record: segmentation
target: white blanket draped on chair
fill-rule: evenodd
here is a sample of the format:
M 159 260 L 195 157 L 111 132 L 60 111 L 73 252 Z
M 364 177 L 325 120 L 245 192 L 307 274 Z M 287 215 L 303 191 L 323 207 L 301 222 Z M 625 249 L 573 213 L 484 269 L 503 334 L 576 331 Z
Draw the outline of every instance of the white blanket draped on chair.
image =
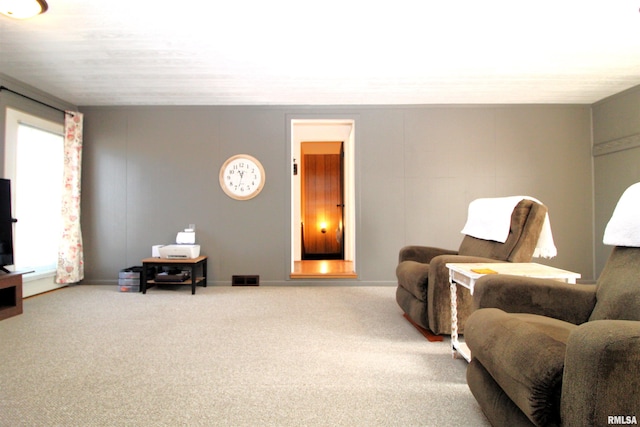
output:
M 630 247 L 640 247 L 640 183 L 636 183 L 627 188 L 619 200 L 611 218 L 605 229 L 603 243 L 607 245 Z
M 507 240 L 509 233 L 512 213 L 516 205 L 524 199 L 531 200 L 541 204 L 541 202 L 534 198 L 526 196 L 508 196 L 510 197 L 488 198 L 482 198 L 472 201 L 469 205 L 467 221 L 461 233 L 481 239 L 495 241 L 503 243 Z M 551 258 L 557 255 L 557 249 L 554 243 L 548 214 L 547 212 L 542 230 L 533 255 L 535 257 Z

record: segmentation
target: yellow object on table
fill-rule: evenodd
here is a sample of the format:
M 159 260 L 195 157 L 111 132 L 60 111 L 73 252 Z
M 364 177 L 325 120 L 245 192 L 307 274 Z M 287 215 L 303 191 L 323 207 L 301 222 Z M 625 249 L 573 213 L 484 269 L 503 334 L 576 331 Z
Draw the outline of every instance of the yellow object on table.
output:
M 487 268 L 473 268 L 475 269 L 471 269 L 471 271 L 476 273 L 483 274 L 497 274 L 497 271 Z

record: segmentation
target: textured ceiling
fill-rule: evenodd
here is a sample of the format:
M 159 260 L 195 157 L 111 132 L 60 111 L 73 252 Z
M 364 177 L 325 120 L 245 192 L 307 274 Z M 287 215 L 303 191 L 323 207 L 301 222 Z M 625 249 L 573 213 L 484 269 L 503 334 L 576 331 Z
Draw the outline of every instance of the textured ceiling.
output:
M 278 0 L 184 0 L 175 3 L 140 0 L 48 0 L 49 10 L 42 16 L 19 22 L 0 15 L 0 72 L 78 105 L 304 105 L 514 103 L 592 103 L 640 83 L 640 2 L 627 0 L 513 2 L 504 0 L 464 1 L 400 0 L 390 1 L 325 0 L 321 2 Z

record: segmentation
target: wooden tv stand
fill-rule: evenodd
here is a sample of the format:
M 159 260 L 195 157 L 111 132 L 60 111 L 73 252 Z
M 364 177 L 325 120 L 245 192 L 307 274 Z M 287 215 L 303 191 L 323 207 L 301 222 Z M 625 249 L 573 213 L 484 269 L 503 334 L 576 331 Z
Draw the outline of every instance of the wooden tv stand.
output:
M 6 274 L 0 273 L 0 320 L 2 320 L 23 313 L 22 288 L 22 273 L 11 272 Z

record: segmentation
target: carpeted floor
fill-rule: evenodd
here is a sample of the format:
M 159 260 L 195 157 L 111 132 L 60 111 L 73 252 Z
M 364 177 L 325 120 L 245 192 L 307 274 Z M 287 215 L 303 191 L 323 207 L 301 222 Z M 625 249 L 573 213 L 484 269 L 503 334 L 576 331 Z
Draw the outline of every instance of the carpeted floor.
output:
M 429 342 L 404 318 L 394 299 L 395 287 L 308 286 L 206 287 L 192 296 L 188 287 L 151 288 L 146 295 L 117 292 L 117 286 L 79 285 L 24 300 L 24 314 L 0 321 L 0 426 L 424 426 L 484 426 L 488 424 L 467 387 L 465 377 L 466 361 L 451 358 L 449 338 L 441 342 Z

